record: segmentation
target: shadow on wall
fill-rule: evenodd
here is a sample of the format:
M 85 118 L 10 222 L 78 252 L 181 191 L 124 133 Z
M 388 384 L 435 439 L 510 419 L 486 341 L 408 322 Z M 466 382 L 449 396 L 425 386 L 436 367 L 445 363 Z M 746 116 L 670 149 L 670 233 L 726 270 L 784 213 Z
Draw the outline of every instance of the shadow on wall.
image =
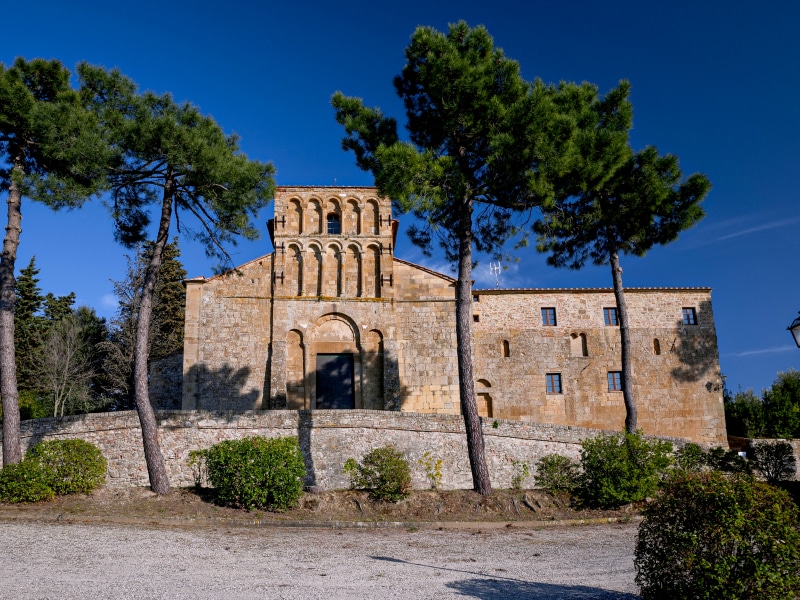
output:
M 697 307 L 695 313 L 685 314 L 683 318 L 676 322 L 676 329 L 677 333 L 668 350 L 676 354 L 681 365 L 673 369 L 671 373 L 674 378 L 681 382 L 696 382 L 704 378 L 708 380 L 707 385 L 710 391 L 717 391 L 721 389 L 720 374 L 718 370 L 718 356 L 716 344 L 716 333 L 709 327 L 713 322 L 710 301 L 704 301 Z M 693 317 L 695 324 L 688 323 Z M 691 310 L 691 306 L 683 310 Z
M 203 410 L 231 410 L 236 411 L 257 409 L 256 404 L 259 398 L 259 390 L 255 388 L 244 390 L 252 371 L 249 366 L 235 369 L 227 364 L 216 370 L 210 369 L 204 365 L 194 365 L 185 376 L 188 380 L 197 382 L 195 390 L 196 408 Z M 203 406 L 203 399 L 214 401 L 214 406 Z

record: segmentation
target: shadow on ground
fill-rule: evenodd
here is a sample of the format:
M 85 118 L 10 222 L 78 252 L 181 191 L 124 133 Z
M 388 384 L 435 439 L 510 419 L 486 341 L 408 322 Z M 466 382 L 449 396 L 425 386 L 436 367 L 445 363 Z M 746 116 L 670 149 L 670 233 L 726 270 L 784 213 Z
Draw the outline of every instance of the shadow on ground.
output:
M 429 568 L 439 571 L 455 572 L 476 575 L 480 577 L 461 581 L 447 583 L 446 586 L 458 592 L 463 596 L 489 600 L 499 598 L 506 600 L 520 599 L 533 600 L 640 600 L 638 595 L 585 586 L 575 586 L 530 582 L 512 578 L 494 575 L 490 576 L 477 572 L 412 562 L 385 556 L 371 556 L 373 560 L 391 562 Z

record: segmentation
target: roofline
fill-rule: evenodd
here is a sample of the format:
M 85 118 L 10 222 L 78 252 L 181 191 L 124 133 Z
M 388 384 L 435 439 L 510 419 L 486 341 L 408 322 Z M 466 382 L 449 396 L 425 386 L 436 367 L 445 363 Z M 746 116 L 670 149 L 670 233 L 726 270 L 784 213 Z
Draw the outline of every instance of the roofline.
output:
M 433 270 L 428 268 L 393 256 L 393 260 L 402 264 L 416 268 L 433 275 L 437 276 L 450 282 L 455 283 L 457 279 L 439 272 Z
M 285 191 L 291 189 L 328 189 L 332 190 L 341 189 L 360 189 L 377 190 L 377 186 L 371 186 L 367 185 L 359 186 L 331 185 L 283 185 L 275 187 L 275 191 Z
M 525 294 L 548 293 L 614 293 L 613 288 L 500 288 L 488 289 L 473 289 L 472 294 L 477 295 Z M 710 293 L 713 289 L 709 287 L 625 287 L 624 292 L 651 292 L 678 291 L 685 292 L 689 291 Z
M 274 251 L 261 256 L 260 256 L 238 266 L 232 268 L 220 273 L 207 278 L 204 276 L 198 276 L 191 278 L 185 278 L 183 281 L 184 284 L 189 283 L 205 283 L 222 277 L 262 260 L 271 257 L 274 253 Z

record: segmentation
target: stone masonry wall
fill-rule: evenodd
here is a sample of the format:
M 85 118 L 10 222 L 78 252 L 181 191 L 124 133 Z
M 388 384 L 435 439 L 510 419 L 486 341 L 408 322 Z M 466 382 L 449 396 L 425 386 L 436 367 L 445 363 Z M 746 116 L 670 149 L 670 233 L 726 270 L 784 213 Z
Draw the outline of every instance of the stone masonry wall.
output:
M 615 430 L 623 428 L 625 413 L 622 391 L 609 391 L 608 372 L 621 371 L 620 327 L 604 325 L 603 309 L 617 306 L 611 290 L 579 289 L 563 290 L 475 291 L 474 313 L 478 319 L 473 325 L 475 364 L 480 393 L 491 397 L 492 417 Z M 705 444 L 726 444 L 726 437 L 716 337 L 709 289 L 642 289 L 626 290 L 631 326 L 634 391 L 638 412 L 638 425 L 646 434 L 680 436 Z M 560 376 L 561 392 L 546 392 L 546 374 Z M 556 325 L 543 325 L 541 309 L 555 308 Z M 683 325 L 682 308 L 695 309 L 696 325 Z
M 470 489 L 472 482 L 462 418 L 454 415 L 427 415 L 367 410 L 310 411 L 274 410 L 238 413 L 197 411 L 162 411 L 157 413 L 160 442 L 171 484 L 175 486 L 188 486 L 194 484 L 194 475 L 187 463 L 190 450 L 206 448 L 220 441 L 258 435 L 271 437 L 298 436 L 305 456 L 308 474 L 305 484 L 326 490 L 347 488 L 350 482 L 341 470 L 346 458 L 360 458 L 372 449 L 389 444 L 402 451 L 409 461 L 415 489 L 428 488 L 424 470 L 418 462 L 426 451 L 435 459 L 443 459 L 443 489 Z M 148 486 L 148 482 L 138 418 L 134 410 L 116 413 L 103 413 L 25 421 L 20 425 L 23 451 L 43 440 L 79 438 L 97 445 L 108 460 L 108 486 Z M 543 456 L 554 452 L 578 459 L 580 440 L 596 435 L 599 431 L 573 427 L 498 420 L 495 428 L 493 420 L 484 420 L 484 437 L 492 484 L 500 488 L 511 487 L 512 460 L 524 461 L 531 467 Z

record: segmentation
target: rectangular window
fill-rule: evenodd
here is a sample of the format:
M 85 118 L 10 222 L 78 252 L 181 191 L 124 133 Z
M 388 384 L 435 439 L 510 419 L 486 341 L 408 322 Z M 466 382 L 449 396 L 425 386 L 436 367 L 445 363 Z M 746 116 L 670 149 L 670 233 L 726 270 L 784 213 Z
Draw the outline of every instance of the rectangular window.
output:
M 478 314 L 474 314 L 473 317 L 473 321 L 476 323 L 480 321 L 480 316 Z
M 562 393 L 561 373 L 546 373 L 546 393 L 551 394 L 558 394 Z
M 697 325 L 696 311 L 694 307 L 683 307 L 682 310 L 682 317 L 684 325 Z
M 622 391 L 621 376 L 621 371 L 608 371 L 608 391 Z
M 541 308 L 542 325 L 547 326 L 556 326 L 556 309 L 553 307 L 547 307 L 545 308 Z
M 617 307 L 610 307 L 608 308 L 603 308 L 604 322 L 606 326 L 617 326 L 618 324 Z
M 478 302 L 480 301 L 480 297 L 477 295 L 473 295 L 473 302 Z

